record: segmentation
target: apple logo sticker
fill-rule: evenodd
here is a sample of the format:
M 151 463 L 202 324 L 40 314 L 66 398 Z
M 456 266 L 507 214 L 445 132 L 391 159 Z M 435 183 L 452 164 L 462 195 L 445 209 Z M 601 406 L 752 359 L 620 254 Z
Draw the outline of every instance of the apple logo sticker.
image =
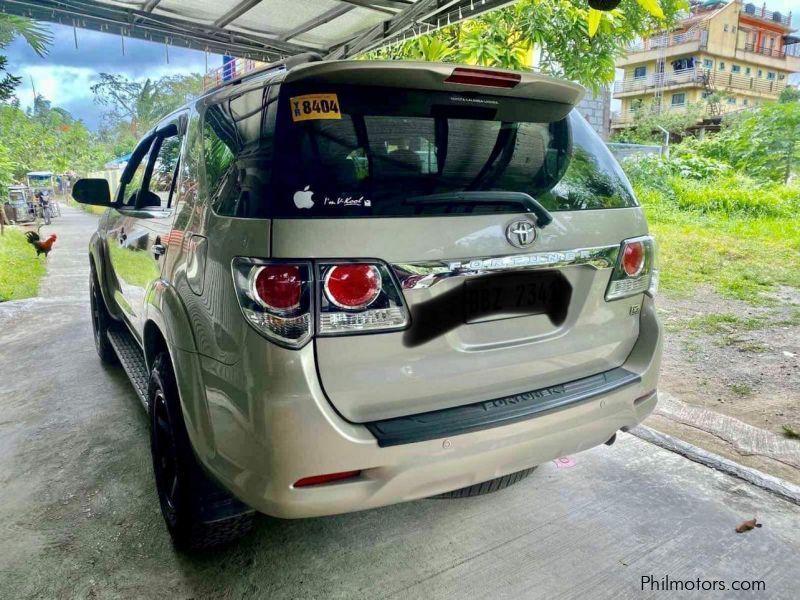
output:
M 294 193 L 293 200 L 296 207 L 300 209 L 309 209 L 313 207 L 314 201 L 312 200 L 313 192 L 309 190 L 310 186 L 311 185 L 307 185 L 303 191 L 297 191 Z

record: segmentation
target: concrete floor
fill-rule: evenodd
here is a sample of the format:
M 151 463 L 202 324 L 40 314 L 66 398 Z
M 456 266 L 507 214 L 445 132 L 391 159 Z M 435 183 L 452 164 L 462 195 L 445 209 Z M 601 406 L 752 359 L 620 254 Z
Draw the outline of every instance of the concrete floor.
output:
M 648 598 L 652 597 L 797 598 L 800 585 L 800 508 L 745 483 L 624 434 L 613 448 L 601 447 L 572 457 L 575 465 L 564 468 L 549 462 L 520 484 L 493 495 L 463 500 L 426 500 L 354 514 L 298 521 L 259 520 L 255 533 L 238 545 L 201 557 L 178 556 L 171 548 L 158 509 L 150 470 L 146 419 L 122 371 L 102 367 L 93 350 L 89 320 L 86 245 L 97 218 L 72 208 L 48 229 L 59 234 L 39 300 L 0 304 L 0 598 L 524 598 Z M 767 589 L 758 593 L 726 592 L 686 594 L 640 590 L 642 576 L 686 580 L 763 580 Z M 736 535 L 737 523 L 757 515 L 764 528 Z

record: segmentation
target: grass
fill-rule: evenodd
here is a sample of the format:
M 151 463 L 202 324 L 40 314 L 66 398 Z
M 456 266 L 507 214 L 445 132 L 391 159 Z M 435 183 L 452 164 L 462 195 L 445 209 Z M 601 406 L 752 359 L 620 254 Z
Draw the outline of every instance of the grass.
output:
M 37 258 L 35 250 L 27 241 L 22 231 L 6 227 L 4 236 L 0 236 L 0 302 L 11 300 L 17 300 L 36 296 L 38 294 L 39 282 L 46 271 L 44 257 Z
M 733 383 L 728 386 L 734 393 L 740 396 L 748 396 L 753 393 L 753 389 L 746 384 L 737 383 Z
M 679 329 L 684 330 L 686 329 L 710 334 L 723 333 L 730 333 L 738 331 L 743 331 L 759 329 L 767 325 L 765 320 L 760 318 L 743 318 L 730 314 L 709 314 L 697 316 L 680 323 Z
M 102 206 L 89 205 L 76 203 L 74 204 L 86 212 L 98 215 L 102 215 L 106 212 L 107 208 Z
M 640 196 L 646 212 L 651 231 L 659 243 L 660 289 L 677 296 L 689 296 L 700 285 L 710 286 L 722 296 L 746 301 L 755 304 L 769 304 L 774 302 L 770 295 L 779 285 L 800 288 L 800 220 L 795 216 L 749 216 L 745 213 L 702 212 L 680 208 L 655 190 L 640 190 Z

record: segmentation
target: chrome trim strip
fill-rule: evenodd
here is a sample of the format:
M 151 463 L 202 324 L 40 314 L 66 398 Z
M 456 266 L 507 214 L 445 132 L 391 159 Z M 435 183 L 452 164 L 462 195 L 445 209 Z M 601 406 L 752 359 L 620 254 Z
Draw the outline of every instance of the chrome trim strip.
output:
M 567 250 L 510 255 L 494 257 L 468 258 L 450 261 L 433 261 L 406 263 L 393 263 L 392 267 L 403 289 L 422 289 L 431 287 L 440 281 L 454 277 L 470 277 L 492 272 L 498 272 L 525 269 L 561 268 L 578 265 L 585 265 L 596 269 L 611 268 L 616 264 L 620 246 L 614 245 Z

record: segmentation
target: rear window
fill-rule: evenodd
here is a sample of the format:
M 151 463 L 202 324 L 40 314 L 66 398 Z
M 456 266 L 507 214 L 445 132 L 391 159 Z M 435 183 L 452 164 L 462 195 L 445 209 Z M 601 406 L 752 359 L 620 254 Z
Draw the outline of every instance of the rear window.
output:
M 566 119 L 550 121 L 547 104 L 530 100 L 440 92 L 343 86 L 321 89 L 285 85 L 279 94 L 275 130 L 255 115 L 246 115 L 260 123 L 261 132 L 276 139 L 250 145 L 250 152 L 241 153 L 229 142 L 225 151 L 206 152 L 208 180 L 216 189 L 217 205 L 225 213 L 235 205 L 259 204 L 240 216 L 319 217 L 383 217 L 520 212 L 516 204 L 417 202 L 414 198 L 467 191 L 504 191 L 528 193 L 550 210 L 578 210 L 635 206 L 635 200 L 625 177 L 603 142 L 574 110 Z M 215 122 L 213 107 L 206 116 L 206 144 L 218 137 L 237 138 L 240 149 L 244 138 Z M 257 181 L 258 193 L 243 202 L 241 185 L 233 194 L 225 192 L 225 183 L 242 182 L 246 171 L 250 181 Z

